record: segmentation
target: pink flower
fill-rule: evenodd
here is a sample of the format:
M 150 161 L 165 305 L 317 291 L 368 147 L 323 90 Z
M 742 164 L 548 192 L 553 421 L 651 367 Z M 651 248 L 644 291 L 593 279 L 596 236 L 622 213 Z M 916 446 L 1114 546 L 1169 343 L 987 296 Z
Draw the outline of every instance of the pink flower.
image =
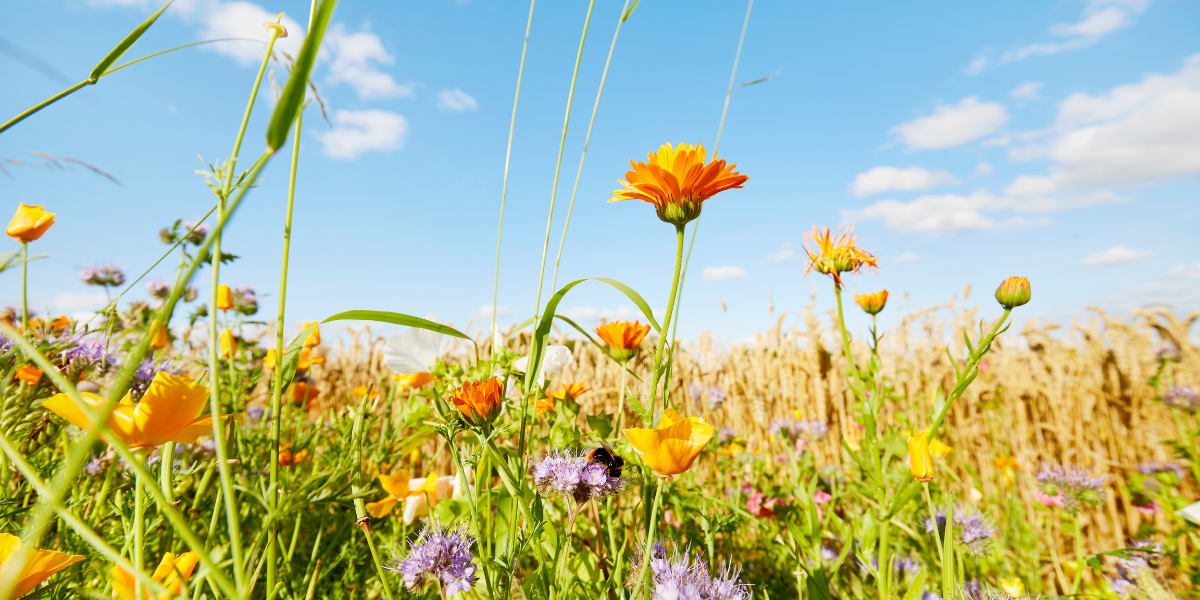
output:
M 747 494 L 752 494 L 754 489 L 752 485 L 747 483 L 748 484 L 743 484 L 741 487 L 742 493 Z
M 1142 505 L 1135 505 L 1136 509 L 1143 514 L 1148 515 L 1153 515 L 1159 510 L 1160 506 L 1158 502 L 1151 500 L 1148 504 Z
M 1062 507 L 1064 504 L 1064 498 L 1062 495 L 1050 496 L 1044 493 L 1040 490 L 1035 492 L 1035 500 L 1041 504 L 1048 507 Z
M 813 496 L 813 501 L 818 504 L 824 504 L 830 502 L 832 499 L 832 495 L 827 492 L 817 489 Z
M 764 505 L 765 495 L 759 491 L 750 495 L 746 504 L 747 510 L 754 516 L 760 518 L 765 518 L 774 516 L 771 508 L 775 504 L 771 500 Z
M 663 516 L 665 522 L 675 528 L 680 529 L 682 524 L 680 520 L 675 516 L 672 510 L 666 510 Z

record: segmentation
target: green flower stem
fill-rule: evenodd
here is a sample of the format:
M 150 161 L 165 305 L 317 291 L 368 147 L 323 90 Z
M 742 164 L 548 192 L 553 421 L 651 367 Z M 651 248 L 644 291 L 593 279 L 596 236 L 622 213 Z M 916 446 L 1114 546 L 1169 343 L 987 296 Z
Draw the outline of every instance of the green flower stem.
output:
M 849 372 L 856 380 L 860 380 L 860 375 L 851 352 L 850 345 L 849 336 L 845 326 L 844 319 L 843 306 L 841 290 L 841 286 L 835 282 L 834 291 L 837 303 L 838 317 L 838 324 L 843 345 L 843 349 L 848 365 Z
M 1079 590 L 1085 565 L 1083 550 L 1082 535 L 1082 529 L 1079 514 L 1077 511 L 1074 516 L 1074 538 L 1076 565 L 1076 573 L 1072 585 L 1070 595 L 1077 595 Z
M 22 308 L 23 314 L 22 321 L 23 331 L 28 332 L 29 328 L 29 316 L 27 298 L 27 276 L 28 254 L 28 243 L 23 241 L 22 244 Z
M 657 425 L 655 401 L 660 374 L 660 365 L 662 361 L 664 349 L 667 344 L 667 337 L 668 331 L 666 325 L 670 325 L 675 300 L 678 292 L 683 256 L 683 248 L 685 225 L 676 225 L 676 258 L 672 285 L 668 301 L 663 327 L 659 332 L 659 339 L 653 364 L 650 402 L 648 407 L 652 421 L 651 425 Z M 665 385 L 671 385 L 668 380 Z
M 931 519 L 933 519 L 935 524 L 934 533 L 939 560 L 944 563 L 945 557 L 944 557 L 940 531 L 936 522 L 936 508 L 932 501 L 929 490 L 929 486 L 927 482 L 922 482 L 924 493 Z
M 143 489 L 146 484 L 140 475 L 135 478 L 133 499 L 134 505 L 134 531 L 133 554 L 133 565 L 136 570 L 142 571 L 145 563 L 144 551 L 145 541 L 145 505 L 143 499 Z M 135 582 L 135 597 L 143 598 L 143 585 L 140 580 Z
M 650 519 L 647 523 L 646 540 L 642 550 L 642 562 L 636 585 L 631 596 L 631 600 L 636 599 L 640 591 L 644 586 L 648 593 L 650 589 L 648 584 L 649 572 L 649 556 L 652 551 L 658 527 L 658 515 L 662 500 L 662 495 L 665 482 L 659 481 L 652 506 Z
M 618 390 L 619 398 L 618 405 L 618 409 L 613 419 L 613 435 L 618 436 L 623 423 L 625 396 L 625 389 L 627 381 L 627 361 L 620 363 L 621 375 L 620 386 Z

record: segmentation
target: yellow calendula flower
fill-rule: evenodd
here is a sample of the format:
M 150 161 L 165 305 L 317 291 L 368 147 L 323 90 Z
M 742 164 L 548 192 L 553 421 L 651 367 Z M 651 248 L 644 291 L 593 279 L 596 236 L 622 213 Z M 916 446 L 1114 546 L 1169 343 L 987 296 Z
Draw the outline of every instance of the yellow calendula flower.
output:
M 183 585 L 190 577 L 198 562 L 198 555 L 194 552 L 187 552 L 177 556 L 172 553 L 167 552 L 151 576 L 153 580 L 163 585 L 172 595 L 165 594 L 157 596 L 157 600 L 168 600 L 182 593 Z M 143 591 L 142 599 L 138 599 L 135 592 L 136 580 L 133 575 L 119 566 L 114 565 L 111 574 L 114 600 L 148 600 L 151 596 L 147 591 Z
M 714 156 L 712 161 L 706 162 L 706 151 L 702 145 L 680 144 L 677 148 L 669 144 L 664 144 L 655 152 L 650 152 L 646 163 L 629 161 L 633 170 L 626 172 L 626 180 L 621 180 L 622 188 L 614 191 L 609 202 L 633 199 L 653 204 L 660 219 L 676 225 L 683 225 L 699 216 L 704 201 L 721 192 L 729 189 L 742 188 L 748 177 L 733 170 L 737 164 L 727 165 L 725 160 L 719 160 Z
M 886 305 L 888 297 L 888 292 L 884 290 L 872 293 L 855 295 L 854 299 L 864 312 L 872 315 L 876 315 L 884 309 Z
M 321 341 L 319 326 L 319 322 L 309 322 L 303 324 L 301 327 L 302 330 L 312 327 L 312 329 L 306 338 L 304 344 L 305 348 L 311 348 L 320 345 Z
M 934 474 L 929 445 L 925 438 L 925 432 L 918 432 L 917 434 L 908 438 L 908 449 L 910 456 L 910 465 L 912 475 L 919 481 L 930 481 L 934 479 Z
M 1010 310 L 1018 306 L 1024 305 L 1030 301 L 1031 297 L 1031 289 L 1029 279 L 1015 276 L 1005 279 L 995 292 L 995 298 L 1003 307 Z
M 55 222 L 55 213 L 46 212 L 43 205 L 28 205 L 21 203 L 6 229 L 6 234 L 15 240 L 26 243 L 39 239 Z
M 626 362 L 632 358 L 650 330 L 650 325 L 643 325 L 639 322 L 617 321 L 598 326 L 594 330 L 599 337 L 606 342 L 611 353 L 618 362 Z
M 102 436 L 107 442 L 117 438 L 132 450 L 157 447 L 167 442 L 193 444 L 198 437 L 213 432 L 212 414 L 198 415 L 209 397 L 209 389 L 186 378 L 159 371 L 140 401 L 134 404 L 129 393 L 118 403 L 107 421 L 107 432 Z M 92 424 L 66 393 L 60 393 L 46 400 L 42 406 L 81 428 L 90 428 Z M 107 403 L 105 399 L 91 393 L 79 393 L 83 400 L 94 412 Z
M 1002 578 L 1000 581 L 1000 585 L 1005 594 L 1007 594 L 1010 598 L 1017 599 L 1023 598 L 1025 594 L 1025 589 L 1023 584 L 1020 579 L 1014 577 L 1012 578 Z
M 664 412 L 659 426 L 653 429 L 641 428 L 630 428 L 624 430 L 626 437 L 645 463 L 652 471 L 660 476 L 668 477 L 685 472 L 691 467 L 695 459 L 713 436 L 715 429 L 700 418 L 695 417 L 683 418 L 673 408 L 667 408 Z
M 15 584 L 8 598 L 18 598 L 28 593 L 45 580 L 71 565 L 84 560 L 85 556 L 71 555 L 51 550 L 29 549 L 25 553 L 24 563 L 16 573 Z M 9 560 L 16 560 L 16 556 L 24 547 L 19 537 L 8 533 L 0 533 L 0 573 L 9 568 Z

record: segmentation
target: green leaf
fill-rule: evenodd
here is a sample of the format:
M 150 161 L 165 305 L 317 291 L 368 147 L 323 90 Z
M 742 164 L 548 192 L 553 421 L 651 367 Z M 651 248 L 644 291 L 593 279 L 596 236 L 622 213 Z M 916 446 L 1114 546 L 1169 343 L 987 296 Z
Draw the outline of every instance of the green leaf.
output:
M 171 4 L 174 0 L 171 0 L 156 12 L 144 21 L 128 35 L 98 63 L 89 76 L 89 81 L 94 83 L 132 46 Z
M 310 74 L 327 27 L 338 0 L 322 0 L 317 7 L 307 36 L 293 66 L 289 79 L 282 93 L 272 116 L 267 133 L 267 144 L 272 153 L 278 151 L 287 140 L 291 127 L 299 112 L 305 96 Z
M 595 432 L 603 439 L 609 438 L 612 431 L 612 415 L 606 414 L 598 415 L 587 415 L 586 420 L 590 428 Z
M 359 320 L 374 321 L 418 328 L 436 332 L 466 340 L 473 341 L 470 337 L 455 329 L 429 320 L 400 313 L 381 311 L 359 310 L 353 310 L 336 314 L 325 319 L 323 323 L 341 320 Z
M 587 279 L 581 279 L 567 284 L 552 296 L 546 305 L 544 313 L 538 322 L 533 334 L 526 374 L 526 390 L 531 389 L 530 383 L 540 372 L 545 350 L 555 311 L 562 298 L 573 288 Z
M 281 399 L 286 398 L 286 391 L 295 377 L 304 343 L 310 333 L 315 326 L 310 326 L 301 331 L 297 337 L 287 346 L 283 359 L 280 363 L 279 368 L 283 369 L 283 383 L 280 392 Z
M 662 332 L 662 328 L 655 319 L 648 303 L 638 293 L 628 286 L 616 280 L 605 278 L 593 278 L 593 280 L 605 283 L 617 289 L 626 295 L 643 313 L 656 331 Z

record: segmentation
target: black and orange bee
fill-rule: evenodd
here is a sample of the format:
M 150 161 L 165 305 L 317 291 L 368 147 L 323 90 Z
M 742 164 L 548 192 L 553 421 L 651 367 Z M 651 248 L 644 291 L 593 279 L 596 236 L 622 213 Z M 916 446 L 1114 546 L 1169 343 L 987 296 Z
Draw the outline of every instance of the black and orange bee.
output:
M 601 442 L 602 446 L 591 450 L 587 456 L 589 461 L 603 465 L 606 469 L 609 476 L 615 478 L 621 478 L 624 463 L 624 459 L 614 451 L 611 445 L 606 442 Z

